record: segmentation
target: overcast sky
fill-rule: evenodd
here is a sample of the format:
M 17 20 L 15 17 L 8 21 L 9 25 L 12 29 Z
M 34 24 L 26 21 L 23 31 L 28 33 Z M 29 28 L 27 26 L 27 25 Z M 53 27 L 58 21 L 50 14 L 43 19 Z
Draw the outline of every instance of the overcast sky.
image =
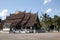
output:
M 15 12 L 18 11 L 24 11 L 26 8 L 26 12 L 30 12 L 30 9 L 32 13 L 36 13 L 38 10 L 38 16 L 41 16 L 41 12 L 46 13 L 52 17 L 55 15 L 59 15 L 60 17 L 60 0 L 0 0 L 0 16 L 3 20 L 4 18 L 5 20 L 6 16 L 10 15 L 10 14 Z

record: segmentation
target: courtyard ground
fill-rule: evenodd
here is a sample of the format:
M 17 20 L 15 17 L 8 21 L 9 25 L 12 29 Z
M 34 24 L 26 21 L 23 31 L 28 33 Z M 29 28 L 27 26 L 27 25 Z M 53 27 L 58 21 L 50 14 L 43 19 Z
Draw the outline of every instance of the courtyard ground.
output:
M 6 33 L 0 33 L 0 40 L 60 40 L 60 33 L 56 32 L 57 33 L 52 32 L 54 33 L 33 33 L 23 34 L 19 33 L 21 34 L 16 34 L 10 33 L 12 34 Z

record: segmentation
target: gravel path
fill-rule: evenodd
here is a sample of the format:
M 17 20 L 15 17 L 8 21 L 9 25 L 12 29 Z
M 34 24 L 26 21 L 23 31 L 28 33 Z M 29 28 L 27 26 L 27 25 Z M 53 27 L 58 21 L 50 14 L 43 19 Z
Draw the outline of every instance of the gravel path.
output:
M 0 40 L 60 40 L 60 33 L 35 33 L 23 34 L 14 34 L 4 33 L 0 33 Z

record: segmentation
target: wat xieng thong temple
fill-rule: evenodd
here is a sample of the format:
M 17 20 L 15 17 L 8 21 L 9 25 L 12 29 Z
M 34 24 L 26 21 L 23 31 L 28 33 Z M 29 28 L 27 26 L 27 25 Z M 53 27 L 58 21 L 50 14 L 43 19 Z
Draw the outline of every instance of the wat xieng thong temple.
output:
M 32 12 L 27 13 L 24 11 L 25 12 L 18 11 L 16 12 L 14 14 L 10 14 L 10 16 L 7 16 L 4 24 L 5 27 L 10 28 L 10 31 L 14 30 L 12 29 L 17 30 L 21 30 L 21 32 L 24 28 L 25 29 L 30 31 L 28 32 L 33 32 L 34 29 L 37 33 L 38 31 L 41 27 L 40 22 L 38 17 L 38 13 L 30 13 Z M 31 31 L 31 30 L 32 30 L 33 31 Z

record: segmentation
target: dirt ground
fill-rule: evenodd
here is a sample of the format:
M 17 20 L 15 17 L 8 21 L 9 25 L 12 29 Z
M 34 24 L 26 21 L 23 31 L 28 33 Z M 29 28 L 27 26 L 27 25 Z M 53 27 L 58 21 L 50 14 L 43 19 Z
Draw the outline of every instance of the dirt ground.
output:
M 22 34 L 16 34 L 10 33 L 12 34 L 6 33 L 0 33 L 0 40 L 60 40 L 60 33 L 34 33 Z

